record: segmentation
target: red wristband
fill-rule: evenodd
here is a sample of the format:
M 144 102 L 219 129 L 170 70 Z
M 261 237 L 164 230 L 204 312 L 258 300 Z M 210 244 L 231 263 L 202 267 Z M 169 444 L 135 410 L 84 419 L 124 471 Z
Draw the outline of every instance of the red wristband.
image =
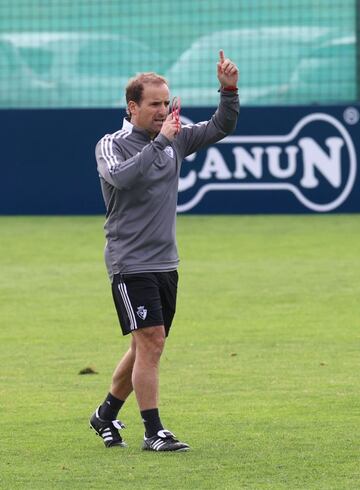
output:
M 223 90 L 230 91 L 236 91 L 239 89 L 235 86 L 225 86 L 227 87 L 223 87 L 222 86 Z

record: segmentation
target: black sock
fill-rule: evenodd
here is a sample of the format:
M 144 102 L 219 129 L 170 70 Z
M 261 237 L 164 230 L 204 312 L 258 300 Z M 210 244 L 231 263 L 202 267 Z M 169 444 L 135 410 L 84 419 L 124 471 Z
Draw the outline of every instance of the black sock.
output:
M 99 414 L 100 418 L 104 419 L 105 420 L 115 420 L 117 417 L 118 413 L 122 406 L 125 402 L 115 397 L 110 393 L 109 393 L 101 406 L 100 405 Z
M 158 431 L 164 429 L 159 416 L 159 412 L 157 408 L 153 409 L 152 409 L 141 411 L 141 416 L 145 426 L 146 436 L 147 437 L 151 437 L 157 434 Z

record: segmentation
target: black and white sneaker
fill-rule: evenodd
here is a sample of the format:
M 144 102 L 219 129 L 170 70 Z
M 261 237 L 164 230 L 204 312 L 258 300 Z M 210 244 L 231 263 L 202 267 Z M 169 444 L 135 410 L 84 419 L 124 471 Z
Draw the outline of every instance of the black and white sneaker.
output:
M 117 420 L 112 421 L 101 419 L 99 415 L 99 406 L 95 412 L 90 419 L 90 428 L 95 430 L 96 434 L 102 437 L 105 447 L 110 447 L 117 446 L 126 447 L 127 445 L 122 439 L 119 433 L 119 430 L 124 429 L 125 425 L 121 421 Z
M 158 451 L 177 451 L 179 452 L 184 451 L 188 451 L 190 448 L 188 444 L 181 442 L 175 438 L 174 434 L 167 430 L 160 430 L 155 436 L 148 438 L 144 435 L 144 440 L 142 448 L 143 450 Z

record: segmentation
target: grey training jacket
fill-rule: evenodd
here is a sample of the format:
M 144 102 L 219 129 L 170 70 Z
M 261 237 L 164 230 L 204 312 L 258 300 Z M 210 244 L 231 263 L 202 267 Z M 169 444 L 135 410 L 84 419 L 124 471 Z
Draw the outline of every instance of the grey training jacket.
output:
M 116 273 L 130 273 L 168 271 L 176 269 L 179 261 L 176 244 L 175 229 L 178 185 L 181 163 L 185 157 L 208 145 L 218 141 L 235 130 L 239 109 L 239 100 L 236 92 L 222 90 L 218 109 L 209 121 L 184 126 L 172 142 L 159 133 L 153 141 L 146 131 L 136 127 L 125 118 L 122 129 L 112 134 L 106 134 L 96 145 L 96 158 L 102 191 L 107 211 L 104 229 L 106 236 L 105 259 L 110 281 Z

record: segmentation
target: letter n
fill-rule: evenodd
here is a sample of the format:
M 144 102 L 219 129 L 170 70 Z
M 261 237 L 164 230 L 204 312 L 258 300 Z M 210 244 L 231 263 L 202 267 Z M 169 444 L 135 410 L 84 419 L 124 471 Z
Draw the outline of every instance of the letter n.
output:
M 235 157 L 236 167 L 234 177 L 238 179 L 244 179 L 248 176 L 246 170 L 250 172 L 253 176 L 259 179 L 262 177 L 262 158 L 264 150 L 260 147 L 251 147 L 251 153 L 247 151 L 241 146 L 233 148 L 233 153 Z
M 318 186 L 319 182 L 315 174 L 315 168 L 324 176 L 333 187 L 340 187 L 341 183 L 341 148 L 344 142 L 340 137 L 330 137 L 325 140 L 325 143 L 330 150 L 328 154 L 320 147 L 314 139 L 306 137 L 300 139 L 298 144 L 303 151 L 303 157 L 304 173 L 300 183 L 304 188 L 314 188 Z

